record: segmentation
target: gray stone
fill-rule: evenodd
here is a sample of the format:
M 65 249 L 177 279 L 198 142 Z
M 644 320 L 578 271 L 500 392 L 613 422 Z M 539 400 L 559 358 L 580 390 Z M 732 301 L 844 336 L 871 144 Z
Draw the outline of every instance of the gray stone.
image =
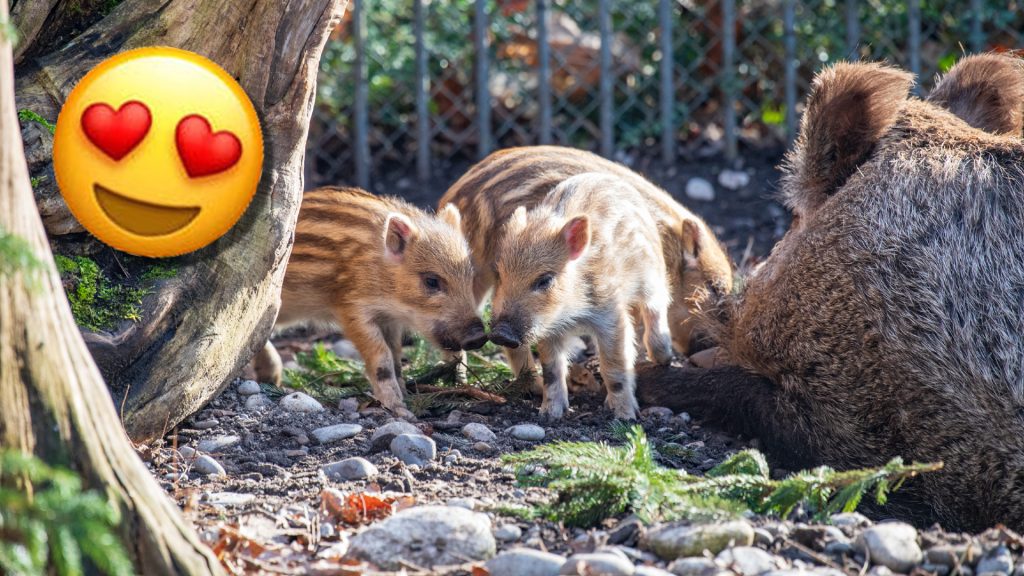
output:
M 195 448 L 188 446 L 183 446 L 178 448 L 178 451 L 182 458 L 186 460 L 192 460 L 198 456 L 198 452 Z
M 672 573 L 660 568 L 652 566 L 635 566 L 634 576 L 671 576 Z
M 854 549 L 852 545 L 849 541 L 831 541 L 824 546 L 823 551 L 827 554 L 835 556 L 849 555 L 853 553 Z
M 668 421 L 674 417 L 674 412 L 670 409 L 666 407 L 656 406 L 652 406 L 641 410 L 641 417 L 645 419 L 649 419 L 661 422 Z
M 725 188 L 731 190 L 737 190 L 745 187 L 749 184 L 750 178 L 749 174 L 743 171 L 732 170 L 726 169 L 719 173 L 718 178 L 718 183 Z
M 374 464 L 361 457 L 352 457 L 325 465 L 322 469 L 327 478 L 333 481 L 351 481 L 372 478 L 378 474 L 378 470 Z
M 872 521 L 862 514 L 857 512 L 847 512 L 834 514 L 829 518 L 832 524 L 842 529 L 855 529 L 870 526 Z
M 270 407 L 274 404 L 265 394 L 255 394 L 248 397 L 245 402 L 244 407 L 247 410 L 257 410 Z
M 491 576 L 557 576 L 561 567 L 565 564 L 566 560 L 561 556 L 547 552 L 525 548 L 517 548 L 503 552 L 486 562 L 484 566 Z
M 494 442 L 497 438 L 496 434 L 487 427 L 486 425 L 474 422 L 466 424 L 461 430 L 463 435 L 470 440 L 476 442 Z
M 214 428 L 219 425 L 220 422 L 215 418 L 211 418 L 211 419 L 195 421 L 192 423 L 191 428 L 198 430 L 205 430 L 209 429 Z
M 649 532 L 644 539 L 645 547 L 667 561 L 682 557 L 701 556 L 706 549 L 714 555 L 731 545 L 738 546 L 751 546 L 754 536 L 752 525 L 744 521 L 731 521 L 722 523 L 687 526 L 668 526 Z
M 225 469 L 213 458 L 207 455 L 198 455 L 192 465 L 191 471 L 200 475 L 226 475 Z
M 300 392 L 294 392 L 281 398 L 279 404 L 282 409 L 289 412 L 298 413 L 307 413 L 323 411 L 324 407 L 316 400 L 307 394 Z
M 558 574 L 563 575 L 594 575 L 599 574 L 603 576 L 632 576 L 635 571 L 633 563 L 621 555 L 604 552 L 598 553 L 584 553 L 571 555 L 561 567 Z
M 413 465 L 424 466 L 429 462 L 435 459 L 437 455 L 436 446 L 435 442 L 431 439 L 420 434 L 401 434 L 393 438 L 390 444 L 390 450 L 394 456 L 406 464 Z
M 406 563 L 429 569 L 438 566 L 462 564 L 468 561 L 484 561 L 493 557 L 496 550 L 496 543 L 491 531 L 490 521 L 486 515 L 456 507 L 440 506 L 423 506 L 407 509 L 371 526 L 352 538 L 347 557 L 368 562 L 385 570 L 400 570 Z
M 715 198 L 715 192 L 711 183 L 702 178 L 694 177 L 689 180 L 686 185 L 685 192 L 686 196 L 693 200 L 704 201 L 713 201 Z
M 872 564 L 885 566 L 894 572 L 907 573 L 923 560 L 923 554 L 917 542 L 917 531 L 910 525 L 898 522 L 879 524 L 869 528 L 860 533 L 856 539 L 854 545 L 860 551 L 868 555 Z
M 1003 545 L 999 545 L 985 552 L 980 559 L 975 569 L 977 574 L 991 573 L 1010 574 L 1013 570 L 1014 564 L 1012 556 L 1007 547 Z
M 710 576 L 719 571 L 713 561 L 705 557 L 699 556 L 691 557 L 680 558 L 674 561 L 668 566 L 668 570 L 673 574 L 680 576 Z
M 754 543 L 759 546 L 768 547 L 774 542 L 774 537 L 769 531 L 762 528 L 754 528 Z
M 493 447 L 489 444 L 484 442 L 475 442 L 472 447 L 475 451 L 485 454 L 491 453 L 493 451 Z
M 327 444 L 355 436 L 362 431 L 362 426 L 357 424 L 338 424 L 319 428 L 312 431 L 311 434 L 320 444 Z
M 684 426 L 688 426 L 692 423 L 692 418 L 688 412 L 681 412 L 675 416 L 676 420 L 682 425 Z
M 460 461 L 462 457 L 461 451 L 457 450 L 452 450 L 444 456 L 443 460 L 446 465 L 451 465 L 456 463 Z
M 446 502 L 447 506 L 461 508 L 469 510 L 475 510 L 479 508 L 479 503 L 476 499 L 459 497 L 450 499 Z
M 519 526 L 512 524 L 505 524 L 494 530 L 494 535 L 497 540 L 504 541 L 514 541 L 519 540 L 522 536 L 522 531 Z
M 241 506 L 252 502 L 256 499 L 256 495 L 252 494 L 246 494 L 231 492 L 208 493 L 204 499 L 207 504 L 215 506 Z
M 361 361 L 362 358 L 354 344 L 350 340 L 342 339 L 335 342 L 332 347 L 334 354 L 339 357 L 344 359 Z
M 539 441 L 544 439 L 545 435 L 545 430 L 540 426 L 533 424 L 520 424 L 507 428 L 505 432 L 509 434 L 514 438 L 526 441 Z
M 225 435 L 203 440 L 198 443 L 198 450 L 202 452 L 207 452 L 209 453 L 218 452 L 235 445 L 241 441 L 240 437 L 236 435 Z
M 973 565 L 978 561 L 979 551 L 975 546 L 944 544 L 932 547 L 924 552 L 924 558 L 927 563 L 944 565 L 949 567 L 963 565 Z
M 338 409 L 344 413 L 349 414 L 358 413 L 359 403 L 358 399 L 351 397 L 347 398 L 342 398 L 339 402 Z
M 261 388 L 259 384 L 252 380 L 245 380 L 238 385 L 237 390 L 237 394 L 244 396 L 250 396 L 261 392 Z
M 778 561 L 770 554 L 760 549 L 749 546 L 737 546 L 737 547 L 725 549 L 716 556 L 716 562 L 743 576 L 754 576 L 774 569 L 781 568 Z
M 371 436 L 371 452 L 378 452 L 389 448 L 392 440 L 397 436 L 401 434 L 415 434 L 422 435 L 421 430 L 411 423 L 395 420 L 377 428 Z
M 951 567 L 947 565 L 941 564 L 933 564 L 925 562 L 921 566 L 921 570 L 935 575 L 936 576 L 946 576 L 951 572 Z

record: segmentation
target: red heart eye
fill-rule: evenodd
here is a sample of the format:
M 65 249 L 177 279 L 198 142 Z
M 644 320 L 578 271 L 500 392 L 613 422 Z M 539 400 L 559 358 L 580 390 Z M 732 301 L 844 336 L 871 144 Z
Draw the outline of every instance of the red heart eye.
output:
M 240 140 L 230 130 L 213 133 L 209 122 L 202 116 L 194 114 L 185 117 L 179 123 L 176 130 L 176 145 L 186 171 L 190 177 L 195 178 L 218 173 L 228 169 L 237 163 L 241 155 L 242 149 Z
M 120 160 L 132 150 L 144 139 L 151 125 L 151 116 L 147 107 L 139 101 L 127 101 L 116 111 L 107 103 L 95 103 L 86 108 L 81 119 L 82 129 L 88 140 L 108 156 L 115 160 Z

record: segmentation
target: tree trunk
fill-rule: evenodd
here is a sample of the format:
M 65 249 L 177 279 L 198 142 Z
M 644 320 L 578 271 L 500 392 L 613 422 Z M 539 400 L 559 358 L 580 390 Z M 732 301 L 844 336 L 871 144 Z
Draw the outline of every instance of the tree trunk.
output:
M 160 281 L 155 292 L 143 299 L 141 321 L 123 323 L 111 332 L 83 332 L 89 348 L 109 386 L 129 436 L 138 441 L 160 437 L 219 393 L 267 339 L 276 315 L 279 292 L 302 191 L 302 167 L 319 58 L 328 33 L 344 11 L 345 0 L 126 0 L 108 12 L 106 0 L 23 0 L 15 4 L 12 17 L 28 44 L 18 48 L 17 100 L 19 108 L 28 109 L 51 121 L 78 79 L 104 58 L 123 50 L 150 45 L 173 46 L 197 52 L 218 63 L 242 85 L 260 116 L 265 143 L 265 165 L 259 188 L 245 215 L 223 238 L 200 251 L 174 259 L 178 272 L 174 279 Z M 58 195 L 50 161 L 52 139 L 46 131 L 27 127 L 23 133 L 32 177 L 41 176 L 35 190 L 37 205 L 52 241 L 61 246 L 89 241 Z
M 13 59 L 10 43 L 0 31 L 0 236 L 19 239 L 42 265 L 40 269 L 24 268 L 15 271 L 11 261 L 0 267 L 0 449 L 17 449 L 35 454 L 48 462 L 70 467 L 81 474 L 84 486 L 105 493 L 121 512 L 120 535 L 140 574 L 220 574 L 220 565 L 146 469 L 123 432 L 100 375 L 73 321 L 33 198 L 25 162 L 13 91 Z M 7 2 L 0 0 L 0 23 L 7 22 Z

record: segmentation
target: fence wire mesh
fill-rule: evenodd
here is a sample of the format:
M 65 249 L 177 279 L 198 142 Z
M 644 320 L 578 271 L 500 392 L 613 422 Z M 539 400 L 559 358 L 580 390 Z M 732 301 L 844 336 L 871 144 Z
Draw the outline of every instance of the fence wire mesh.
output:
M 614 0 L 357 0 L 327 45 L 321 64 L 317 97 L 307 150 L 306 184 L 353 183 L 378 191 L 399 181 L 408 186 L 427 181 L 454 164 L 471 162 L 494 148 L 549 143 L 589 149 L 622 161 L 641 155 L 660 155 L 663 162 L 721 153 L 732 157 L 740 150 L 777 147 L 792 137 L 811 78 L 820 67 L 845 59 L 884 60 L 918 73 L 918 94 L 926 96 L 936 77 L 965 53 L 1022 48 L 1024 13 L 1018 0 L 997 3 L 980 0 Z

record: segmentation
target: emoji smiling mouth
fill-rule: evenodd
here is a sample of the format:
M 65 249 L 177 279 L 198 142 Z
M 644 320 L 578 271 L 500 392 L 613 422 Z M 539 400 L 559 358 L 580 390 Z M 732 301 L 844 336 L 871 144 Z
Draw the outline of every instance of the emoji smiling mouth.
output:
M 200 207 L 170 207 L 127 198 L 96 183 L 94 187 L 95 195 L 100 206 L 109 219 L 125 230 L 141 236 L 159 236 L 169 234 L 183 228 L 196 218 L 200 211 Z

